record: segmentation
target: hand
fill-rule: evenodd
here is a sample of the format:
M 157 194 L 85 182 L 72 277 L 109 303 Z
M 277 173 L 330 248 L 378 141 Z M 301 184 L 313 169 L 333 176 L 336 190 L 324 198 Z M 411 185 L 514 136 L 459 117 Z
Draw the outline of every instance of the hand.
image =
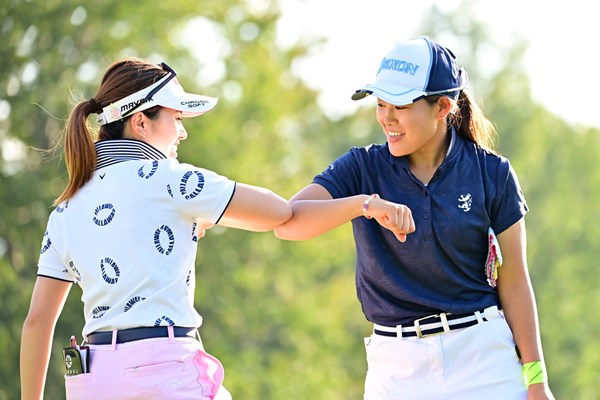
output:
M 533 384 L 529 386 L 528 393 L 528 400 L 555 400 L 555 398 L 551 392 L 549 387 L 547 383 L 541 383 L 537 384 Z
M 214 227 L 215 224 L 209 221 L 199 218 L 197 220 L 196 232 L 197 230 L 197 237 L 200 238 L 204 237 L 206 233 L 206 229 L 207 230 L 213 227 Z
M 407 206 L 387 201 L 387 200 L 376 198 L 371 201 L 369 207 L 368 214 L 372 216 L 379 224 L 393 233 L 400 242 L 405 242 L 407 234 L 409 234 L 415 231 L 415 224 L 413 219 L 411 210 Z

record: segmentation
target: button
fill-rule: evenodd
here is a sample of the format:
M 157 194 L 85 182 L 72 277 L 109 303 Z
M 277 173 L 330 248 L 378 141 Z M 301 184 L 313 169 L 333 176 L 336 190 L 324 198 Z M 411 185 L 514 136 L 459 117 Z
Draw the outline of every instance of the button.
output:
M 423 217 L 425 218 L 423 219 L 428 219 L 429 217 L 429 213 L 424 213 Z

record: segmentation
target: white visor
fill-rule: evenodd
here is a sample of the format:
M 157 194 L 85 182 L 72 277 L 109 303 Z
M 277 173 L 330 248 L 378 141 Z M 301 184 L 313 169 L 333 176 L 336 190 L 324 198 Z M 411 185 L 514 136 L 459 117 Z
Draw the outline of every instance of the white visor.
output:
M 128 96 L 103 108 L 102 112 L 98 115 L 97 120 L 100 125 L 104 125 L 121 119 L 131 114 L 130 110 L 134 109 L 133 112 L 142 111 L 156 106 L 160 106 L 176 110 L 181 111 L 183 117 L 193 117 L 201 115 L 210 110 L 217 104 L 218 99 L 216 98 L 187 93 L 178 82 L 171 74 L 167 75 L 152 85 Z M 162 84 L 165 86 L 159 88 L 150 99 L 145 99 L 150 92 Z M 166 84 L 162 82 L 169 80 Z

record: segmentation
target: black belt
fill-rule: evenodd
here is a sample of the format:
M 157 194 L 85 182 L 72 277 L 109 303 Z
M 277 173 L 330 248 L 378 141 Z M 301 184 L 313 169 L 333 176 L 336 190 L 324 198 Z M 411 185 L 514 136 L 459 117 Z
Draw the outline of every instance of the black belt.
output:
M 474 313 L 458 314 L 444 313 L 427 316 L 416 320 L 406 325 L 399 327 L 390 327 L 374 324 L 374 333 L 378 335 L 390 337 L 412 337 L 416 336 L 420 338 L 445 332 L 443 319 L 447 320 L 447 330 L 453 330 L 466 328 L 477 324 L 481 321 L 482 322 L 497 318 L 499 314 L 497 306 L 493 306 L 480 311 L 472 312 Z
M 145 339 L 154 338 L 168 337 L 168 329 L 165 325 L 158 327 L 143 327 L 126 329 L 117 331 L 117 338 L 116 343 L 118 344 Z M 101 345 L 112 344 L 113 331 L 103 331 L 92 333 L 87 336 L 86 343 L 94 345 Z M 176 337 L 195 337 L 196 328 L 178 327 L 173 327 L 174 335 Z

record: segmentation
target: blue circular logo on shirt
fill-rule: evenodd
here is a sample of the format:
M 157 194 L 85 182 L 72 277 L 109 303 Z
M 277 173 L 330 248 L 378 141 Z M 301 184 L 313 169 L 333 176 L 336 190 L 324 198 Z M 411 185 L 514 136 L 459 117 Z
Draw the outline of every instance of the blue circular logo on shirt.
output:
M 113 205 L 109 203 L 107 203 L 99 206 L 95 209 L 94 216 L 93 220 L 96 225 L 100 226 L 104 226 L 108 224 L 112 221 L 114 217 L 116 212 Z
M 79 282 L 81 281 L 81 275 L 77 268 L 75 266 L 73 261 L 71 261 L 67 264 L 75 275 L 76 280 Z
M 98 306 L 94 308 L 92 312 L 92 318 L 95 319 L 101 318 L 105 313 L 106 311 L 110 309 L 110 307 L 108 306 Z
M 189 171 L 184 174 L 180 183 L 180 191 L 181 195 L 183 195 L 186 200 L 194 199 L 202 190 L 204 186 L 204 178 L 201 172 L 197 171 Z M 197 181 L 196 186 L 190 191 L 188 190 L 188 186 L 191 176 L 197 176 Z
M 58 214 L 64 212 L 65 209 L 68 208 L 69 201 L 66 201 L 65 203 L 61 203 L 61 205 L 57 206 L 56 210 Z M 64 204 L 64 206 L 62 205 Z
M 197 222 L 194 222 L 192 226 L 192 240 L 193 242 L 197 242 L 198 240 L 197 231 L 196 233 L 197 227 Z
M 148 179 L 153 176 L 156 171 L 158 167 L 158 161 L 154 160 L 152 162 L 152 166 L 150 171 L 147 175 L 144 171 L 144 168 L 145 166 L 140 167 L 138 171 L 138 176 L 142 178 Z
M 102 274 L 103 279 L 109 284 L 113 284 L 117 283 L 118 279 L 119 279 L 120 273 L 119 269 L 115 261 L 108 257 L 107 257 L 100 261 L 100 266 Z M 108 266 L 105 266 L 105 262 L 106 264 Z M 109 273 L 107 273 L 110 272 L 110 276 Z
M 176 324 L 170 318 L 166 316 L 162 316 L 156 320 L 154 326 L 161 326 L 161 325 L 163 321 L 167 322 L 168 325 L 173 326 Z
M 51 246 L 51 241 L 47 230 L 44 235 L 44 240 L 40 253 L 41 254 L 45 253 Z
M 171 229 L 167 225 L 163 225 L 155 231 L 154 236 L 154 243 L 159 253 L 162 254 L 168 255 L 172 252 L 174 245 L 174 235 Z M 166 250 L 162 242 L 167 242 Z M 163 231 L 166 235 L 160 235 Z
M 126 312 L 130 310 L 133 306 L 134 305 L 139 302 L 145 300 L 145 297 L 138 296 L 134 296 L 136 297 L 131 298 L 126 304 L 124 308 L 124 312 Z

